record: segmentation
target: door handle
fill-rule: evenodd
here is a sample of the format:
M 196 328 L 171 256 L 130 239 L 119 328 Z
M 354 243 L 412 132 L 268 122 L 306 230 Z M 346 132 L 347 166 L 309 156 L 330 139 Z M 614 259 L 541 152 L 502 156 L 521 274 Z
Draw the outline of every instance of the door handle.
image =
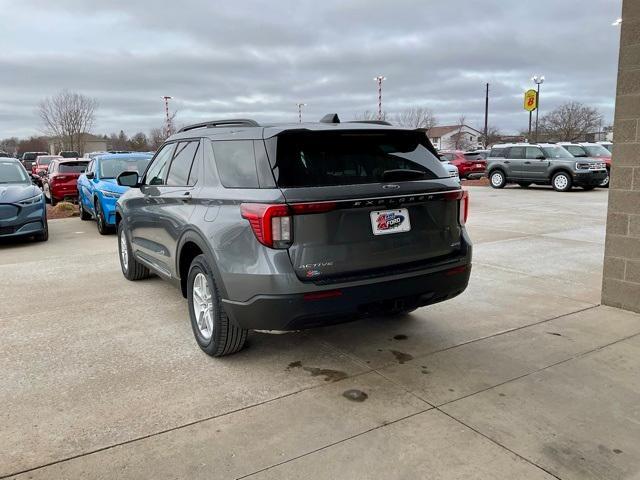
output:
M 529 161 L 525 161 L 524 163 L 525 165 L 529 165 L 532 163 Z
M 504 163 L 507 164 L 512 163 L 508 160 L 505 160 Z
M 182 197 L 182 200 L 186 202 L 191 200 L 192 198 L 191 192 L 188 192 L 188 191 L 184 193 Z

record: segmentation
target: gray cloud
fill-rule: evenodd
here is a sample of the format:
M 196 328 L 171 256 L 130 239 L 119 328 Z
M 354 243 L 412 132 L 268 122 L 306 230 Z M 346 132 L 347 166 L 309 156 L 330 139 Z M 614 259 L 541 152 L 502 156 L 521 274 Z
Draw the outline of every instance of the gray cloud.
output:
M 620 0 L 577 0 L 521 2 L 459 0 L 450 2 L 351 0 L 300 1 L 288 4 L 255 0 L 250 2 L 219 2 L 188 0 L 167 4 L 149 1 L 102 0 L 98 3 L 79 0 L 0 0 L 4 22 L 0 37 L 0 137 L 34 134 L 41 128 L 36 113 L 38 101 L 66 87 L 97 98 L 100 104 L 96 131 L 101 133 L 124 129 L 130 134 L 162 124 L 162 95 L 172 95 L 180 124 L 205 118 L 242 115 L 270 121 L 296 120 L 296 101 L 306 102 L 305 119 L 316 119 L 328 112 L 339 112 L 345 119 L 376 108 L 375 74 L 385 74 L 384 107 L 390 114 L 412 105 L 430 106 L 443 124 L 465 114 L 470 124 L 482 124 L 484 83 L 491 82 L 491 123 L 507 131 L 517 131 L 526 125 L 527 115 L 521 107 L 522 92 L 531 86 L 530 74 L 543 72 L 548 80 L 543 86 L 542 113 L 567 100 L 576 100 L 599 107 L 610 122 L 614 101 L 619 30 L 609 25 L 620 14 Z

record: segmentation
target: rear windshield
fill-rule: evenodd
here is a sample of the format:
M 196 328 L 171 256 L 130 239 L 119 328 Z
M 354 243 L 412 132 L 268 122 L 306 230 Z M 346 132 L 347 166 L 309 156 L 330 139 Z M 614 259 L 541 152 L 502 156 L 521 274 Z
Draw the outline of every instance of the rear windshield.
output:
M 123 172 L 128 171 L 136 171 L 140 176 L 144 172 L 152 157 L 128 157 L 124 156 L 120 158 L 107 158 L 99 160 L 100 164 L 100 178 L 104 179 L 109 178 L 115 178 Z
M 279 187 L 312 187 L 362 184 L 449 177 L 438 159 L 427 149 L 425 135 L 414 132 L 374 132 L 348 131 L 344 132 L 286 132 L 278 136 L 277 145 L 277 157 L 275 173 Z
M 24 169 L 18 162 L 10 161 L 0 161 L 0 184 L 23 183 L 30 183 L 29 177 Z
M 61 158 L 59 157 L 55 157 L 51 156 L 45 157 L 46 156 L 41 156 L 37 158 L 37 163 L 40 165 L 48 165 L 54 160 L 52 159 Z
M 600 145 L 583 145 L 584 150 L 585 149 L 589 156 L 597 157 L 600 156 L 610 156 L 610 153 L 604 146 Z
M 86 169 L 88 162 L 67 162 L 63 163 L 60 163 L 58 167 L 58 173 L 83 173 Z
M 570 158 L 574 156 L 568 151 L 564 148 L 560 146 L 548 146 L 546 147 L 541 147 L 547 159 L 548 158 Z

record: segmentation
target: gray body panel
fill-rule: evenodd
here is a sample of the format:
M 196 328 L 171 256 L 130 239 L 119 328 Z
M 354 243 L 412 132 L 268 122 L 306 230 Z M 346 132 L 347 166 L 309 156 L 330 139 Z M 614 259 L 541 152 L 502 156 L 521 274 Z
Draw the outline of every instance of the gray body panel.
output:
M 443 193 L 460 191 L 459 183 L 438 163 L 440 179 L 394 182 L 394 190 L 386 190 L 380 183 L 336 187 L 276 188 L 263 138 L 301 127 L 293 126 L 212 128 L 182 132 L 168 139 L 167 143 L 200 137 L 197 183 L 190 187 L 176 187 L 148 185 L 130 189 L 118 200 L 118 218 L 124 220 L 131 235 L 133 256 L 166 279 L 181 282 L 180 257 L 184 244 L 195 243 L 205 255 L 212 269 L 224 304 L 233 319 L 247 328 L 256 328 L 257 323 L 237 318 L 234 308 L 253 304 L 252 317 L 256 317 L 255 306 L 259 299 L 282 298 L 281 305 L 293 304 L 287 298 L 294 295 L 402 281 L 461 266 L 471 266 L 471 245 L 465 230 L 458 222 L 457 200 L 444 205 Z M 328 201 L 337 201 L 340 207 L 333 213 L 295 216 L 293 245 L 287 249 L 269 248 L 258 242 L 249 222 L 241 216 L 240 203 L 290 204 L 297 202 Z M 261 188 L 224 188 L 212 154 L 211 141 L 253 140 Z M 353 241 L 354 236 L 366 234 L 372 238 L 369 212 L 376 208 L 401 208 L 409 208 L 416 235 L 423 235 L 424 242 L 417 242 L 415 236 L 390 235 L 378 239 L 377 245 L 366 241 Z M 445 292 L 432 292 L 420 302 L 440 301 L 464 290 L 469 279 L 467 270 L 457 283 Z M 307 130 L 341 129 L 345 130 L 398 129 L 376 125 L 356 124 L 333 125 L 305 124 Z M 323 273 L 316 278 L 306 280 L 305 272 L 311 263 Z M 344 233 L 344 242 L 338 237 L 332 225 L 339 225 Z M 283 329 L 289 324 L 283 320 L 274 319 L 274 324 Z M 333 274 L 347 275 L 343 278 L 329 278 Z M 376 202 L 357 206 L 352 202 Z M 422 289 L 426 292 L 432 287 L 425 285 Z

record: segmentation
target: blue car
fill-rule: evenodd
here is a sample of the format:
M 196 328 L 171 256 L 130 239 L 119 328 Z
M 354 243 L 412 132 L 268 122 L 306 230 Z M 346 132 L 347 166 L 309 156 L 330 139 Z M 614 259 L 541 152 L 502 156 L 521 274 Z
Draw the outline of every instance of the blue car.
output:
M 141 177 L 153 155 L 146 153 L 123 153 L 119 154 L 106 154 L 95 157 L 89 164 L 85 173 L 80 176 L 77 181 L 80 218 L 84 220 L 96 219 L 99 234 L 105 235 L 113 231 L 115 226 L 115 206 L 118 199 L 128 188 L 117 184 L 117 176 L 121 173 L 127 171 L 137 171 Z
M 8 158 L 0 157 L 0 238 L 9 237 L 33 237 L 39 241 L 46 241 L 48 237 L 48 229 L 45 200 L 41 190 L 36 186 L 32 184 L 32 179 L 20 161 L 14 158 Z

